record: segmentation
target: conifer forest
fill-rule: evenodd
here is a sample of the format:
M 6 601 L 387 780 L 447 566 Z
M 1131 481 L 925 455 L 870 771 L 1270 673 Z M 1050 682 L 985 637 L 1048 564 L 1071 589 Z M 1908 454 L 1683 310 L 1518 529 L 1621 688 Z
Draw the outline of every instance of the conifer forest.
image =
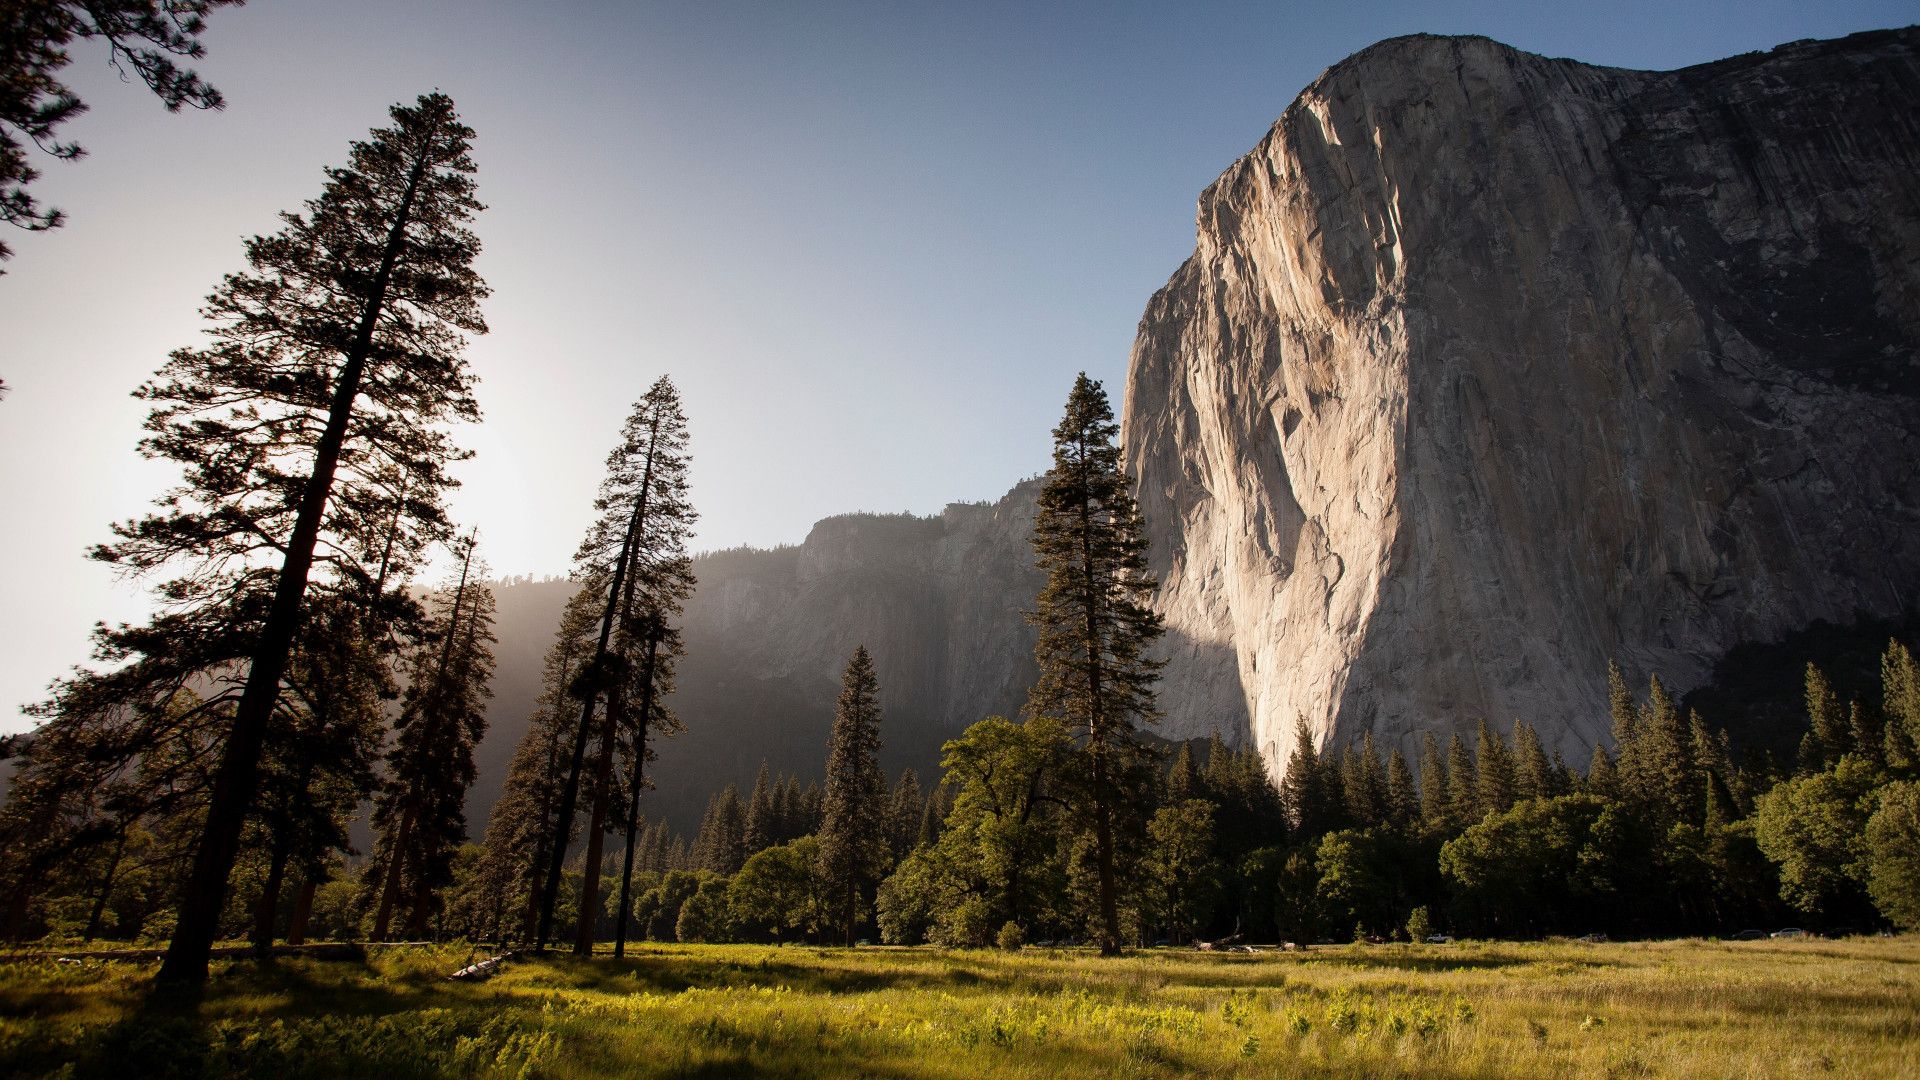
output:
M 464 482 L 515 451 L 487 432 L 479 344 L 535 329 L 496 315 L 522 275 L 486 255 L 496 234 L 523 258 L 518 189 L 489 206 L 489 130 L 470 126 L 463 79 L 402 98 L 326 157 L 301 163 L 305 192 L 226 251 L 203 290 L 194 336 L 144 359 L 139 429 L 86 432 L 153 477 L 74 553 L 142 592 L 142 617 L 95 613 L 89 653 L 46 686 L 0 739 L 0 1073 L 17 1076 L 1920 1076 L 1920 589 L 1908 377 L 1916 342 L 1920 40 L 1911 29 L 1794 45 L 1672 74 L 1548 61 L 1481 38 L 1395 38 L 1336 65 L 1201 199 L 1200 244 L 1143 317 L 1123 390 L 1088 372 L 1032 375 L 1051 425 L 1031 424 L 1029 479 L 994 504 L 952 504 L 944 516 L 825 520 L 799 549 L 717 551 L 702 516 L 736 519 L 701 468 L 737 399 L 707 389 L 699 355 L 611 358 L 625 417 L 570 466 L 583 494 L 532 628 Z M 81 161 L 86 141 L 105 151 L 69 65 L 107 59 L 104 91 L 184 114 L 150 121 L 219 124 L 226 21 L 254 16 L 244 0 L 21 0 L 0 11 L 0 295 L 37 271 L 89 211 L 49 181 L 121 160 Z M 1529 216 L 1587 222 L 1643 199 L 1641 263 L 1692 267 L 1637 295 L 1580 295 L 1620 313 L 1623 403 L 1575 405 L 1564 422 L 1593 453 L 1575 468 L 1543 410 L 1522 421 L 1489 379 L 1538 380 L 1599 395 L 1595 374 L 1529 366 L 1422 387 L 1445 364 L 1518 364 L 1566 266 L 1607 258 L 1600 241 L 1535 250 Z M 1782 151 L 1803 114 L 1879 122 L 1821 90 L 1833 64 L 1872 75 L 1910 142 Z M 1711 171 L 1724 143 L 1771 194 L 1737 227 L 1683 215 L 1661 162 Z M 1548 182 L 1520 174 L 1570 110 L 1616 108 L 1603 153 L 1655 163 Z M 1559 119 L 1473 113 L 1423 78 L 1429 62 L 1563 104 Z M 1420 291 L 1495 289 L 1496 272 L 1444 282 L 1419 273 L 1424 244 L 1523 268 L 1522 294 L 1456 309 Z M 1726 398 L 1651 326 L 1710 309 L 1711 378 L 1748 379 Z M 897 403 L 846 375 L 843 410 L 810 429 L 828 441 Z M 1496 147 L 1423 151 L 1420 124 L 1507 124 Z M 45 391 L 0 344 L 0 427 Z M 1747 134 L 1676 121 L 1667 75 Z M 1341 79 L 1379 97 L 1366 167 Z M 1822 153 L 1843 183 L 1805 196 L 1793 171 Z M 1525 536 L 1517 506 L 1552 505 L 1564 536 Z M 1405 170 L 1376 216 L 1366 169 Z M 1790 558 L 1740 529 L 1794 532 Z M 668 265 L 682 254 L 640 244 L 628 257 Z M 1476 234 L 1482 203 L 1519 208 Z

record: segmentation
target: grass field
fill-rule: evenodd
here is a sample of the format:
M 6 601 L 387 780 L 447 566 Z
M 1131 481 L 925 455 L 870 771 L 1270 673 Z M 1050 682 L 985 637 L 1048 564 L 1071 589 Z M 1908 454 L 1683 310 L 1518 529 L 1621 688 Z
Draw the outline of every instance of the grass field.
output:
M 626 960 L 557 958 L 517 961 L 485 984 L 450 983 L 442 977 L 469 959 L 467 948 L 417 947 L 379 951 L 366 961 L 225 961 L 199 1004 L 147 997 L 151 963 L 0 960 L 0 1076 L 429 1076 L 600 1077 L 864 1076 L 905 1078 L 1230 1076 L 1237 1077 L 1920 1077 L 1920 936 L 1888 940 L 1330 947 L 1303 954 L 1228 955 L 1162 950 L 1106 961 L 1079 951 L 949 952 L 926 949 L 647 945 Z

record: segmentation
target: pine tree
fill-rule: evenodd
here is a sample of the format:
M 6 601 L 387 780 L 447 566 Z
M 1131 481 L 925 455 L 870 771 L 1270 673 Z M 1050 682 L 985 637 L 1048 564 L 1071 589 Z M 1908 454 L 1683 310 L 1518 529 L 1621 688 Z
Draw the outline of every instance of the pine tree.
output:
M 1194 761 L 1189 743 L 1181 742 L 1167 777 L 1167 802 L 1178 803 L 1193 799 L 1207 797 L 1206 785 Z
M 1352 826 L 1363 829 L 1372 828 L 1384 823 L 1387 817 L 1385 772 L 1370 730 L 1365 731 L 1357 747 L 1350 745 L 1343 750 L 1340 775 L 1347 818 Z
M 827 784 L 820 830 L 819 873 L 841 906 L 846 946 L 854 945 L 860 892 L 883 868 L 887 850 L 883 776 L 878 766 L 880 708 L 877 699 L 878 685 L 869 653 L 863 646 L 857 647 L 844 672 L 827 758 Z
M 897 864 L 913 850 L 917 839 L 924 810 L 925 796 L 916 771 L 911 768 L 905 768 L 888 794 L 887 822 L 890 862 Z
M 456 583 L 438 597 L 443 609 L 429 622 L 427 637 L 414 657 L 412 682 L 395 729 L 395 743 L 387 758 L 387 781 L 372 818 L 380 838 L 369 884 L 375 893 L 374 939 L 386 940 L 395 910 L 406 903 L 408 936 L 419 936 L 436 909 L 435 894 L 451 882 L 452 854 L 464 838 L 464 797 L 475 776 L 474 750 L 486 728 L 486 702 L 491 696 L 494 601 L 491 590 L 481 579 L 485 566 L 474 566 L 474 540 L 462 542 L 462 562 Z
M 1616 801 L 1621 798 L 1621 786 L 1617 770 L 1610 755 L 1604 746 L 1595 746 L 1584 785 L 1585 793 L 1609 801 Z
M 1849 732 L 1846 715 L 1837 696 L 1823 672 L 1810 662 L 1805 670 L 1805 705 L 1811 727 L 1802 746 L 1800 766 L 1805 771 L 1818 771 L 1837 762 L 1849 747 Z
M 1396 746 L 1391 752 L 1386 769 L 1385 802 L 1387 823 L 1397 830 L 1411 830 L 1421 819 L 1420 794 L 1411 770 L 1400 748 Z
M 775 786 L 768 764 L 764 759 L 757 774 L 754 786 L 749 797 L 745 828 L 745 843 L 749 856 L 781 842 L 777 831 Z
M 1516 721 L 1514 729 L 1514 795 L 1520 800 L 1548 798 L 1558 793 L 1553 768 L 1532 725 L 1524 720 Z
M 1479 783 L 1474 761 L 1456 732 L 1450 739 L 1447 750 L 1446 771 L 1448 776 L 1447 811 L 1451 831 L 1459 831 L 1481 820 Z
M 698 867 L 722 875 L 730 875 L 738 871 L 745 860 L 745 808 L 735 785 L 730 784 L 710 800 L 691 855 Z
M 1337 791 L 1326 775 L 1326 763 L 1316 750 L 1312 734 L 1303 716 L 1297 717 L 1293 735 L 1293 747 L 1280 788 L 1280 795 L 1293 835 L 1302 840 L 1314 839 L 1337 826 Z
M 1419 766 L 1420 814 L 1423 830 L 1430 834 L 1440 835 L 1451 831 L 1449 804 L 1451 783 L 1446 763 L 1440 752 L 1437 741 L 1430 731 L 1423 735 Z
M 1101 953 L 1118 954 L 1121 938 L 1119 919 L 1117 817 L 1134 809 L 1146 753 L 1134 725 L 1158 719 L 1152 688 L 1161 665 L 1146 653 L 1163 632 L 1161 618 L 1146 605 L 1155 583 L 1146 571 L 1146 541 L 1128 477 L 1120 467 L 1116 425 L 1101 384 L 1081 374 L 1070 393 L 1064 418 L 1054 432 L 1054 464 L 1039 495 L 1033 539 L 1038 565 L 1047 577 L 1030 618 L 1038 629 L 1035 654 L 1040 676 L 1029 697 L 1029 713 L 1063 720 L 1074 733 L 1084 759 L 1081 799 L 1092 820 Z
M 183 890 L 176 932 L 159 976 L 165 981 L 202 982 L 247 811 L 256 798 L 261 758 L 316 565 L 325 577 L 352 577 L 365 564 L 352 550 L 352 538 L 374 536 L 392 513 L 398 480 L 410 515 L 430 531 L 445 527 L 438 494 L 451 484 L 443 466 L 462 455 L 449 443 L 445 423 L 478 418 L 463 352 L 465 334 L 485 332 L 477 304 L 488 292 L 471 267 L 480 245 L 465 225 L 477 210 L 466 129 L 443 94 L 392 109 L 394 124 L 353 145 L 349 166 L 331 170 L 322 193 L 274 234 L 246 242 L 250 271 L 226 277 L 205 306 L 211 345 L 179 351 L 137 395 L 155 403 L 142 451 L 186 466 L 186 483 L 163 499 L 160 513 L 120 527 L 120 541 L 98 550 L 99 557 L 141 573 L 184 560 L 200 569 L 169 582 L 166 598 L 178 609 L 226 605 L 238 592 L 254 596 L 245 684 L 224 739 L 194 864 Z
M 1906 646 L 1893 639 L 1880 660 L 1883 698 L 1882 710 L 1887 719 L 1884 755 L 1892 767 L 1910 770 L 1920 768 L 1920 665 Z
M 1511 753 L 1499 733 L 1483 720 L 1478 725 L 1475 766 L 1476 790 L 1474 820 L 1501 813 L 1511 808 L 1515 800 L 1515 771 Z
M 1638 769 L 1631 781 L 1630 796 L 1663 832 L 1674 824 L 1693 820 L 1703 804 L 1690 754 L 1688 733 L 1677 705 L 1656 675 L 1650 678 L 1649 698 L 1637 724 L 1635 758 Z
M 687 499 L 687 424 L 672 381 L 662 375 L 633 408 L 607 461 L 595 508 L 598 514 L 575 556 L 582 578 L 607 583 L 594 659 L 573 684 L 581 703 L 555 826 L 556 838 L 571 832 L 583 785 L 589 806 L 582 911 L 598 910 L 602 842 L 616 807 L 615 760 L 623 724 L 631 726 L 626 707 L 628 693 L 639 685 L 644 715 L 630 736 L 636 782 L 646 759 L 648 726 L 669 716 L 656 700 L 669 685 L 680 642 L 670 623 L 693 584 L 691 564 L 684 551 L 696 515 Z M 560 860 L 549 863 L 536 942 L 543 946 L 550 933 L 560 885 Z M 577 929 L 575 952 L 590 956 L 596 929 L 593 920 L 583 917 Z M 597 725 L 594 712 L 604 699 L 606 707 Z

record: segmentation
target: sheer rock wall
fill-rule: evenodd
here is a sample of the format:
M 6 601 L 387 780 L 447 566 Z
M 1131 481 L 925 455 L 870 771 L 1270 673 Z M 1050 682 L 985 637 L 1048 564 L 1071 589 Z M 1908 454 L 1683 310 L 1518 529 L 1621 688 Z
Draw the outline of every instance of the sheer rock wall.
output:
M 1323 745 L 1371 730 L 1389 746 L 1524 718 L 1578 765 L 1606 732 L 1606 662 L 1687 688 L 1734 642 L 1775 638 L 1814 619 L 1912 611 L 1920 581 L 1920 29 L 1795 44 L 1670 73 L 1607 69 L 1526 54 L 1484 39 L 1416 37 L 1387 40 L 1337 65 L 1304 91 L 1260 144 L 1201 195 L 1195 252 L 1148 305 L 1131 359 L 1123 421 L 1127 464 L 1139 481 L 1170 633 L 1164 734 L 1180 738 L 1238 722 L 1280 772 L 1299 716 Z

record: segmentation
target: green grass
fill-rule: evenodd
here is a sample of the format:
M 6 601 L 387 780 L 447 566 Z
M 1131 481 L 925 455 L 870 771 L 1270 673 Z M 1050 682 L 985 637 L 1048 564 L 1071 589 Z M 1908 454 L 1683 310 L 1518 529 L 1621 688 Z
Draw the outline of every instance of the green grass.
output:
M 556 958 L 518 962 L 487 984 L 451 984 L 442 977 L 469 958 L 464 946 L 376 950 L 363 962 L 292 959 L 224 962 L 199 1003 L 148 995 L 152 964 L 0 959 L 0 1076 L 152 1076 L 609 1077 L 862 1076 L 903 1078 L 1205 1076 L 1266 1077 L 1920 1077 L 1920 937 L 1844 941 L 1483 944 L 1327 948 L 1304 955 L 1226 955 L 1160 950 L 1104 961 L 1080 951 L 951 952 L 926 949 L 644 945 L 628 960 Z

